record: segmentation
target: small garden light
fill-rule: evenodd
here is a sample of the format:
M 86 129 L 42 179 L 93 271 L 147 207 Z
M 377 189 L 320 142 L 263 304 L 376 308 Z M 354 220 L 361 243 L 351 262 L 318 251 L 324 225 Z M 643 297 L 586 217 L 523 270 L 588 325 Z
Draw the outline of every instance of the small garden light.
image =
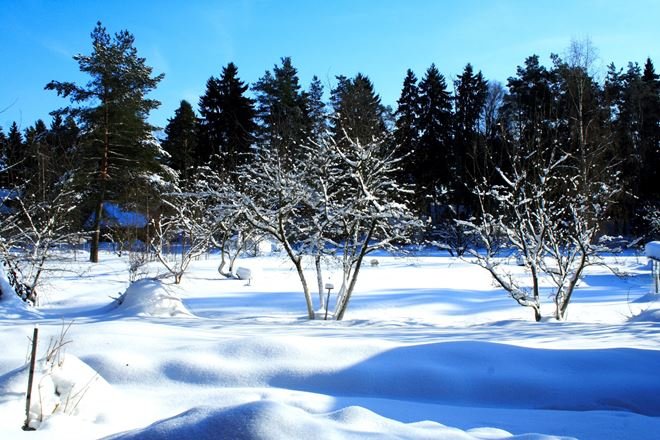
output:
M 330 282 L 327 282 L 325 285 L 325 289 L 327 289 L 327 295 L 326 302 L 325 306 L 326 306 L 325 316 L 324 320 L 327 320 L 329 305 L 329 299 L 331 290 L 334 289 L 334 285 Z

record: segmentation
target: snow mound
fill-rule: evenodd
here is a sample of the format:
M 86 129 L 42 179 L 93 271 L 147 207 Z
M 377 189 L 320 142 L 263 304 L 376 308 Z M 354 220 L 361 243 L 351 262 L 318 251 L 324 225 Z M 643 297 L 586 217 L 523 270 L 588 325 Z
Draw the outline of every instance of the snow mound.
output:
M 0 264 L 0 318 L 14 319 L 35 317 L 39 315 L 32 307 L 20 299 L 16 294 L 13 288 L 10 284 L 7 278 L 3 267 Z
M 160 280 L 150 279 L 144 279 L 132 283 L 122 295 L 117 299 L 118 309 L 129 315 L 161 317 L 193 316 L 191 312 L 186 308 L 179 297 L 174 292 L 174 287 L 163 284 Z
M 106 438 L 114 440 L 129 440 L 133 439 L 148 440 L 174 440 L 231 438 L 235 440 L 281 440 L 313 438 L 317 440 L 334 439 L 427 439 L 441 440 L 446 439 L 461 440 L 510 439 L 541 440 L 560 439 L 558 437 L 530 434 L 522 436 L 513 436 L 507 432 L 497 429 L 483 428 L 472 430 L 468 432 L 427 421 L 408 424 L 385 418 L 361 407 L 350 407 L 328 414 L 312 414 L 300 408 L 267 400 L 262 400 L 227 408 L 197 407 L 171 418 L 159 421 L 145 428 L 114 435 Z
M 650 258 L 657 259 L 655 260 L 660 260 L 660 241 L 652 241 L 648 243 L 647 243 L 645 247 L 645 255 Z
M 67 354 L 58 361 L 42 359 L 36 365 L 33 383 L 30 410 L 30 427 L 37 429 L 43 424 L 52 422 L 51 418 L 58 416 L 69 416 L 78 417 L 85 421 L 94 422 L 103 417 L 104 409 L 108 403 L 113 401 L 113 391 L 111 387 L 95 370 L 75 356 Z M 26 390 L 28 374 L 28 367 L 24 366 L 0 378 L 0 395 L 24 395 Z
M 640 313 L 634 316 L 629 319 L 630 322 L 647 322 L 660 323 L 660 308 L 656 308 L 652 309 L 642 310 Z

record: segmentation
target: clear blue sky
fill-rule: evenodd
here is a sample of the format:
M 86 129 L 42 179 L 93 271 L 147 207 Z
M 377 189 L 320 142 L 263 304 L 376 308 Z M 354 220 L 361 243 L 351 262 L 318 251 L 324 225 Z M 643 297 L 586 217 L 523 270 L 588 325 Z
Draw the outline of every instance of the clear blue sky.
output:
M 98 19 L 112 32 L 126 29 L 135 34 L 138 51 L 156 71 L 166 75 L 153 97 L 163 102 L 161 108 L 152 114 L 151 122 L 163 126 L 183 99 L 189 100 L 195 107 L 209 77 L 219 75 L 221 67 L 232 61 L 237 64 L 241 79 L 253 83 L 284 56 L 291 56 L 305 88 L 314 74 L 319 76 L 329 90 L 338 74 L 350 76 L 362 71 L 371 78 L 384 103 L 394 106 L 407 68 L 412 68 L 419 78 L 433 61 L 450 81 L 470 62 L 489 79 L 504 82 L 528 56 L 535 53 L 548 65 L 550 52 L 562 53 L 572 39 L 590 38 L 599 51 L 602 74 L 610 61 L 623 68 L 629 60 L 643 63 L 649 56 L 660 71 L 660 0 L 461 0 L 340 0 L 336 1 L 298 0 L 151 1 L 131 0 L 94 1 L 52 0 L 0 0 L 0 126 L 6 131 L 13 120 L 24 129 L 40 117 L 50 123 L 49 111 L 69 103 L 43 87 L 50 79 L 83 82 L 87 79 L 79 73 L 72 55 L 91 52 L 90 33 Z

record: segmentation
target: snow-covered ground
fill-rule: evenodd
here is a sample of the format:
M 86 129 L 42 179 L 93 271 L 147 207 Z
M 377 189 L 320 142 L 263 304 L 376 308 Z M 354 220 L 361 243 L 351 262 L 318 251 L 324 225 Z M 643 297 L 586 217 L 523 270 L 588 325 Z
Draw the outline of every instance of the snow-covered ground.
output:
M 304 301 L 295 270 L 280 256 L 241 259 L 240 264 L 256 274 L 251 282 L 223 279 L 217 273 L 217 255 L 195 262 L 178 287 L 166 280 L 143 280 L 128 286 L 128 260 L 107 252 L 95 266 L 68 256 L 56 271 L 49 272 L 40 308 L 30 309 L 6 294 L 0 301 L 0 439 L 232 439 L 498 439 L 503 438 L 660 439 L 660 304 L 652 293 L 650 265 L 644 256 L 608 256 L 609 263 L 627 275 L 619 278 L 605 268 L 592 268 L 582 281 L 569 308 L 569 322 L 532 322 L 532 312 L 517 305 L 480 268 L 440 253 L 405 258 L 378 255 L 379 265 L 364 267 L 344 322 L 306 320 Z M 40 329 L 39 358 L 34 387 L 31 424 L 39 429 L 24 433 L 27 352 L 35 323 Z M 60 359 L 44 360 L 49 345 L 71 323 Z M 338 287 L 340 277 L 328 267 L 326 277 Z M 545 316 L 552 315 L 551 301 L 546 299 Z M 512 271 L 525 271 L 512 262 Z M 151 274 L 159 270 L 155 262 Z

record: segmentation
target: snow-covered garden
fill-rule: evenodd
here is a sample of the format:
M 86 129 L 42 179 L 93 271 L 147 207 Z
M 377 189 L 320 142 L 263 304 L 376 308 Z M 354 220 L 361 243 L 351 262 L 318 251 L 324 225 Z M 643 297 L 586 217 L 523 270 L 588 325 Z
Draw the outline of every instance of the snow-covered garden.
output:
M 495 439 L 506 438 L 655 439 L 660 431 L 660 313 L 651 275 L 651 262 L 642 254 L 628 253 L 604 257 L 610 267 L 590 266 L 576 288 L 566 322 L 545 318 L 539 323 L 495 284 L 487 270 L 444 253 L 425 250 L 403 258 L 382 253 L 370 256 L 379 264 L 364 264 L 349 308 L 342 321 L 320 319 L 308 320 L 298 274 L 289 259 L 279 254 L 239 259 L 236 266 L 250 269 L 253 277 L 248 281 L 218 275 L 219 255 L 211 254 L 192 262 L 180 284 L 175 285 L 158 262 L 150 263 L 137 281 L 129 284 L 129 256 L 102 251 L 99 264 L 90 264 L 82 254 L 60 253 L 48 265 L 57 267 L 40 290 L 40 306 L 32 309 L 14 295 L 3 277 L 0 316 L 3 337 L 0 358 L 0 438 L 227 439 L 381 438 L 412 439 Z M 37 431 L 24 432 L 29 347 L 35 325 L 39 325 L 39 340 L 29 425 Z M 338 267 L 324 266 L 324 275 L 336 288 L 330 292 L 331 314 L 342 274 Z M 513 275 L 525 275 L 526 268 L 513 259 L 505 262 Z M 553 300 L 542 297 L 543 316 L 552 317 Z M 312 260 L 304 268 L 313 272 Z

